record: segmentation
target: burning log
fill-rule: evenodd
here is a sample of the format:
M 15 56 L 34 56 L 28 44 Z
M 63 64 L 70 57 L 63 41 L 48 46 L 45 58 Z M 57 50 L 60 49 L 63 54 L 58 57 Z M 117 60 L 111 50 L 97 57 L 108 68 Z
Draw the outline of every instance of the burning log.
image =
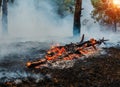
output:
M 29 68 L 33 68 L 42 64 L 48 63 L 46 62 L 49 61 L 66 60 L 71 60 L 82 57 L 83 56 L 87 54 L 90 54 L 95 53 L 93 52 L 97 50 L 97 44 L 98 46 L 101 45 L 103 42 L 105 45 L 105 41 L 109 41 L 108 40 L 104 40 L 104 38 L 103 38 L 99 40 L 97 40 L 93 39 L 93 38 L 87 41 L 84 41 L 84 34 L 80 42 L 76 43 L 71 43 L 64 46 L 55 46 L 53 47 L 49 50 L 47 52 L 44 58 L 40 59 L 39 61 L 31 62 L 27 62 L 26 66 Z
M 39 65 L 42 64 L 46 63 L 47 60 L 45 59 L 40 59 L 39 61 L 31 62 L 27 62 L 26 65 L 28 68 L 34 68 L 34 67 Z

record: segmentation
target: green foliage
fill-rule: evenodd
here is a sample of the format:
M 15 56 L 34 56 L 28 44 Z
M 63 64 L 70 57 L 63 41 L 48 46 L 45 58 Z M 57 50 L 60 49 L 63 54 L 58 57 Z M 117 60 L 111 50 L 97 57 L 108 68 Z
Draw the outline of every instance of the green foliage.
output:
M 66 16 L 67 15 L 72 13 L 73 15 L 74 11 L 74 0 L 47 0 L 45 1 L 49 1 L 53 3 L 54 3 L 57 13 L 62 17 Z M 35 0 L 36 6 L 38 6 L 36 5 L 42 1 L 43 0 Z M 10 4 L 15 2 L 15 0 L 7 0 Z M 0 8 L 2 4 L 2 0 L 0 0 Z
M 94 8 L 96 8 L 99 3 L 100 5 L 101 0 L 91 0 L 91 2 Z
M 74 4 L 74 0 L 51 0 L 54 1 L 55 5 L 56 3 L 58 15 L 59 14 L 62 16 L 64 16 L 68 14 L 74 13 L 74 6 L 73 8 Z
M 42 2 L 40 1 L 45 1 L 51 3 L 53 5 L 54 9 L 54 11 L 55 11 L 62 17 L 63 17 L 69 14 L 74 13 L 74 0 L 36 0 L 34 1 L 36 8 L 39 8 L 39 5 L 38 4 Z
M 14 3 L 15 0 L 8 0 L 9 2 Z
M 106 25 L 118 23 L 120 23 L 120 15 L 119 17 L 120 13 L 120 8 L 119 8 L 116 6 L 112 4 L 113 3 L 109 1 L 111 0 L 91 0 L 91 2 L 93 6 L 94 10 L 92 11 L 92 15 L 91 13 L 93 19 L 94 19 L 101 24 Z

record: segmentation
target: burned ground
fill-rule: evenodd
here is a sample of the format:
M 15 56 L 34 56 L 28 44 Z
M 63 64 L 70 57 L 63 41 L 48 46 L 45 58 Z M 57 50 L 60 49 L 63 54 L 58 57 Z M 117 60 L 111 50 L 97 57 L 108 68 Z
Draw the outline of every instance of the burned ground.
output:
M 0 84 L 1 82 L 0 87 L 14 87 L 12 86 L 21 87 L 120 87 L 120 48 L 118 47 L 103 48 L 106 53 L 100 55 L 94 56 L 80 60 L 76 60 L 73 66 L 69 68 L 60 69 L 54 68 L 50 68 L 34 69 L 29 69 L 25 67 L 25 63 L 29 60 L 33 60 L 33 58 L 38 59 L 39 59 L 40 55 L 42 58 L 42 54 L 44 55 L 48 47 L 44 46 L 49 44 L 39 43 L 34 45 L 36 46 L 35 47 L 33 46 L 28 47 L 29 51 L 26 51 L 27 54 L 17 54 L 19 53 L 14 54 L 10 54 L 6 56 L 3 57 L 5 58 L 1 60 L 0 67 L 1 68 L 0 72 L 2 76 L 1 77 Z M 6 76 L 8 75 L 7 72 L 11 72 L 15 74 L 12 76 Z M 21 47 L 23 45 L 25 46 L 25 42 L 24 44 L 22 42 L 22 45 L 18 45 Z M 34 44 L 32 41 L 31 44 Z M 11 59 L 11 60 L 8 59 L 12 58 Z M 41 46 L 42 44 L 42 48 Z

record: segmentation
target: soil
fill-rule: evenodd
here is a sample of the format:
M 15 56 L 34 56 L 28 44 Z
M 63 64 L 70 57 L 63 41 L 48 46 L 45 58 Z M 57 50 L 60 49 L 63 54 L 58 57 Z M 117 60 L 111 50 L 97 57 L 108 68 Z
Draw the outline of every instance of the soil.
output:
M 120 47 L 111 47 L 107 48 L 103 48 L 105 52 L 105 53 L 95 56 L 91 56 L 91 57 L 80 60 L 75 61 L 74 65 L 71 67 L 62 69 L 58 68 L 48 68 L 46 67 L 38 69 L 29 69 L 25 67 L 24 68 L 24 64 L 28 59 L 23 58 L 25 59 L 22 61 L 7 61 L 7 63 L 2 61 L 0 64 L 0 67 L 4 67 L 4 71 L 9 68 L 12 69 L 13 72 L 16 71 L 15 65 L 18 64 L 17 67 L 21 67 L 23 68 L 18 68 L 16 69 L 21 70 L 22 73 L 24 71 L 29 74 L 28 75 L 22 77 L 23 73 L 21 74 L 19 78 L 17 77 L 13 78 L 8 80 L 0 81 L 0 87 L 120 87 Z M 44 54 L 46 49 L 43 50 L 44 47 L 39 49 L 37 47 L 40 45 L 38 45 L 34 50 L 33 54 L 30 56 L 29 60 L 32 58 L 30 57 L 34 57 L 40 52 Z M 35 77 L 38 79 L 33 78 L 36 76 L 34 75 L 39 75 L 39 77 Z M 18 57 L 18 55 L 14 55 L 14 57 Z M 27 55 L 23 55 L 25 56 L 27 57 L 28 55 L 27 53 Z M 14 68 L 10 68 L 11 66 L 13 67 L 14 65 Z M 3 79 L 5 79 L 5 77 L 0 78 Z M 39 50 L 36 51 L 36 48 Z M 0 71 L 1 72 L 3 72 L 3 70 Z M 34 53 L 35 54 L 34 56 L 33 55 Z M 23 56 L 19 56 L 22 57 L 24 56 L 22 55 Z M 40 44 L 41 46 L 41 43 Z

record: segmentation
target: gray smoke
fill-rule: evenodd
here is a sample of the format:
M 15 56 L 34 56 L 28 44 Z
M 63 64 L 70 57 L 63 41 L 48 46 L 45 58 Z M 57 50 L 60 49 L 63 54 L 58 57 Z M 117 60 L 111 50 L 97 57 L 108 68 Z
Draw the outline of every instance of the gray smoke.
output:
M 0 69 L 0 79 L 6 77 L 5 79 L 17 78 L 19 75 L 25 77 L 29 76 L 24 70 L 25 64 L 29 59 L 42 58 L 43 52 L 42 51 L 47 50 L 44 48 L 49 48 L 50 43 L 40 43 L 43 42 L 53 42 L 55 41 L 67 43 L 69 43 L 67 42 L 77 41 L 70 38 L 68 39 L 63 39 L 68 37 L 72 37 L 73 16 L 74 15 L 69 15 L 64 18 L 61 19 L 55 11 L 55 7 L 57 7 L 52 4 L 51 0 L 16 0 L 15 4 L 13 5 L 9 5 L 8 8 L 8 22 L 9 20 L 8 26 L 9 34 L 6 36 L 2 36 L 1 21 L 1 12 L 0 15 L 0 60 L 6 60 L 4 61 L 3 62 L 3 67 L 1 64 Z M 120 37 L 119 33 L 116 33 L 105 31 L 105 29 L 97 23 L 94 23 L 94 20 L 92 19 L 90 14 L 93 8 L 91 4 L 90 0 L 83 0 L 83 6 L 84 10 L 82 12 L 82 21 L 81 19 L 82 25 L 82 29 L 81 27 L 82 34 L 85 34 L 85 39 L 89 40 L 87 39 L 94 38 L 99 39 L 103 37 L 110 40 L 110 42 L 115 44 L 118 43 Z M 36 76 L 34 74 L 33 76 L 40 79 L 41 75 Z M 34 1 L 38 1 L 37 6 L 36 8 L 36 3 L 34 3 Z M 14 72 L 17 68 L 18 72 L 19 73 Z M 22 72 L 19 72 L 21 68 Z M 39 42 L 34 42 L 37 41 Z M 7 65 L 9 64 L 10 66 Z
M 43 0 L 39 1 L 38 6 L 40 8 L 36 8 L 34 1 L 35 0 L 17 0 L 17 1 L 15 6 L 9 6 L 9 15 L 8 20 L 9 18 L 9 36 L 12 37 L 26 39 L 34 40 L 35 39 L 41 40 L 48 39 L 48 37 L 63 37 L 72 36 L 72 17 L 67 17 L 64 19 L 60 19 L 59 17 L 54 10 L 54 6 L 51 6 L 50 2 Z
M 50 0 L 36 0 L 37 4 L 37 7 L 34 0 L 16 0 L 15 4 L 13 5 L 9 5 L 8 8 L 8 14 L 9 12 L 8 18 L 9 22 L 8 26 L 9 34 L 7 37 L 3 37 L 1 33 L 0 36 L 1 41 L 12 41 L 31 40 L 43 41 L 50 40 L 56 40 L 61 41 L 61 39 L 58 40 L 57 38 L 62 38 L 71 37 L 72 35 L 73 17 L 73 15 L 69 15 L 64 18 L 61 19 L 55 11 L 56 7 L 55 9 L 54 3 L 53 5 L 51 0 L 51 3 Z M 92 38 L 90 37 L 96 38 L 100 38 L 104 37 L 108 39 L 111 39 L 111 41 L 115 41 L 114 40 L 118 41 L 118 39 L 113 39 L 118 37 L 120 36 L 116 33 L 110 32 L 105 31 L 105 29 L 97 23 L 94 23 L 94 20 L 92 19 L 90 14 L 93 9 L 90 0 L 83 0 L 83 6 L 81 6 L 85 9 L 82 12 L 82 21 L 81 19 L 82 25 L 82 30 L 81 28 L 82 34 L 85 34 L 87 39 Z M 1 26 L 0 27 L 0 33 L 2 31 Z M 0 15 L 0 19 L 1 19 L 1 13 Z M 1 20 L 0 22 L 0 26 L 1 24 Z
M 70 38 L 69 39 L 65 39 L 63 38 L 72 37 L 73 16 L 74 15 L 69 15 L 64 18 L 60 18 L 56 12 L 55 11 L 56 7 L 51 0 L 36 0 L 37 4 L 36 4 L 34 0 L 14 0 L 17 1 L 13 4 L 15 5 L 9 5 L 8 8 L 8 18 L 9 22 L 8 27 L 9 32 L 8 36 L 2 36 L 2 31 L 1 27 L 0 25 L 0 31 L 1 32 L 0 37 L 0 47 L 1 47 L 0 51 L 0 55 L 4 55 L 16 52 L 17 53 L 21 53 L 22 47 L 20 50 L 12 45 L 12 42 L 32 41 L 36 41 L 45 42 L 45 41 L 50 42 L 48 41 L 52 42 L 56 41 L 66 43 L 79 41 L 81 39 L 74 40 Z M 119 40 L 120 35 L 118 34 L 120 33 L 116 33 L 105 31 L 105 29 L 97 23 L 94 23 L 94 20 L 92 19 L 90 14 L 93 9 L 90 0 L 83 0 L 83 6 L 84 10 L 82 10 L 82 18 L 81 23 L 82 21 L 82 26 L 81 31 L 83 32 L 80 34 L 85 34 L 85 39 L 95 38 L 98 39 L 105 37 L 105 39 L 109 39 L 111 43 L 112 43 L 116 44 Z M 24 50 L 26 50 L 26 47 L 23 46 Z M 1 15 L 0 13 L 0 19 L 1 20 Z M 0 22 L 0 24 L 1 25 L 1 22 L 1 21 Z M 20 52 L 17 52 L 18 51 Z

